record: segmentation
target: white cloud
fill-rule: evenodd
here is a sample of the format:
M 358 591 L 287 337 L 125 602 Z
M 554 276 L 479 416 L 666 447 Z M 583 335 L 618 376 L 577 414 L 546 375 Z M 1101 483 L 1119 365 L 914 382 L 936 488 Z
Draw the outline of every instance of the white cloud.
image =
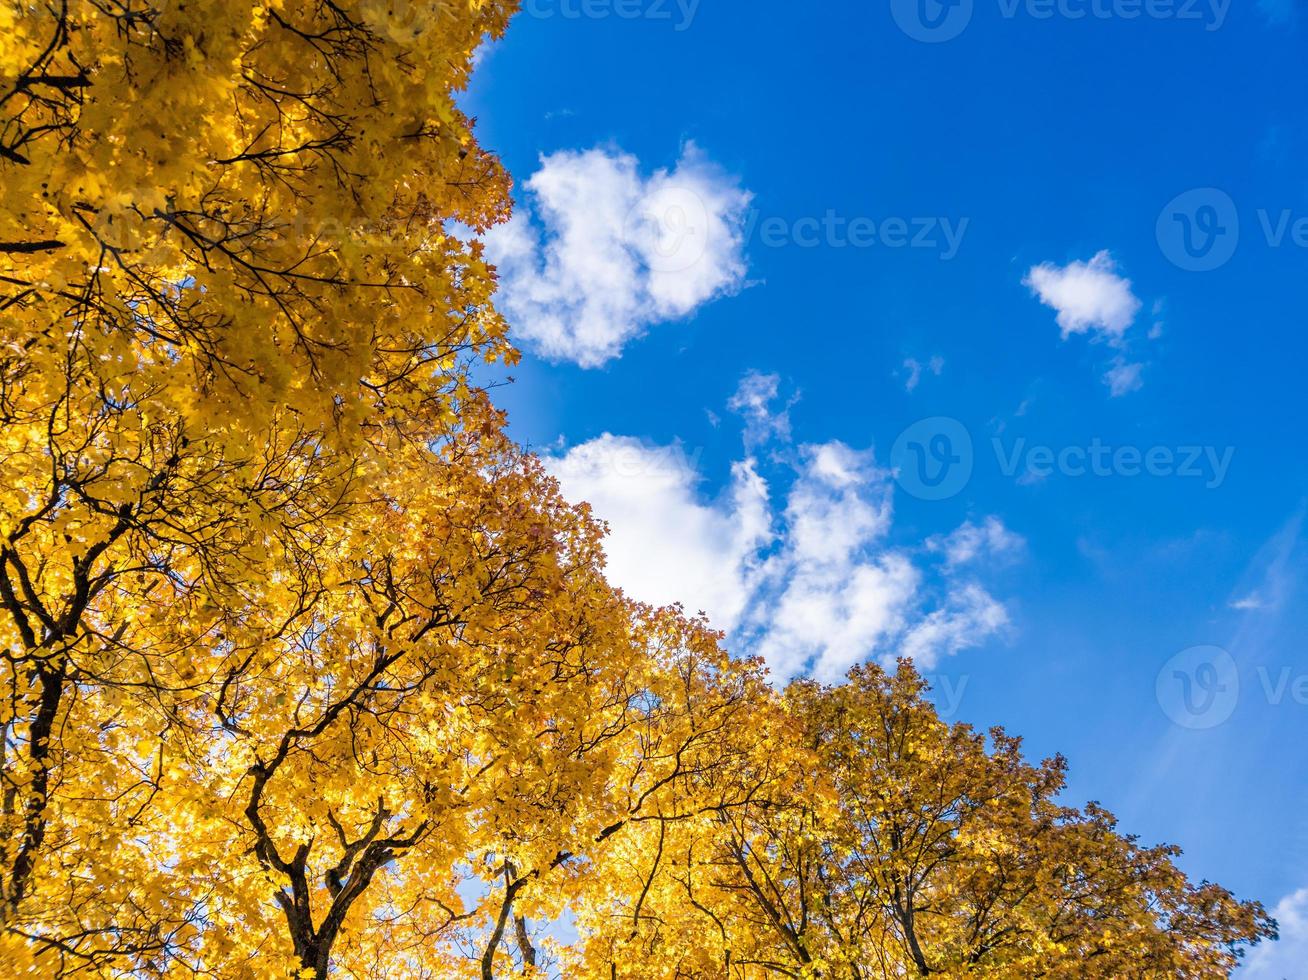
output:
M 1046 482 L 1053 470 L 1047 468 L 1038 470 L 1033 468 L 1029 465 L 1017 479 L 1018 486 L 1034 486 L 1042 484 Z
M 806 672 L 826 683 L 838 682 L 852 665 L 888 652 L 890 638 L 902 633 L 920 585 L 921 574 L 903 555 L 891 552 L 846 566 L 835 564 L 803 566 L 791 570 L 784 588 L 760 618 L 756 652 L 763 656 L 781 681 Z
M 797 563 L 848 563 L 854 551 L 884 535 L 890 528 L 893 486 L 890 471 L 877 469 L 871 452 L 858 452 L 839 442 L 802 447 L 804 462 L 790 493 L 786 510 L 790 546 Z
M 1308 889 L 1302 889 L 1282 899 L 1270 914 L 1279 924 L 1280 940 L 1274 943 L 1264 943 L 1253 950 L 1237 974 L 1240 980 L 1302 980 L 1308 960 Z
M 1152 341 L 1160 339 L 1164 335 L 1165 329 L 1165 324 L 1162 318 L 1166 308 L 1165 300 L 1159 299 L 1153 304 L 1152 311 L 1152 316 L 1154 320 L 1147 334 L 1148 339 Z
M 1075 261 L 1061 267 L 1050 262 L 1032 267 L 1023 282 L 1043 304 L 1055 310 L 1064 341 L 1074 334 L 1087 334 L 1091 340 L 1105 342 L 1118 352 L 1102 375 L 1102 380 L 1109 388 L 1112 397 L 1120 397 L 1142 389 L 1144 364 L 1129 360 L 1125 352 L 1128 346 L 1127 335 L 1143 306 L 1133 291 L 1132 282 L 1118 273 L 1116 264 L 1108 251 L 1101 251 L 1087 262 Z M 1161 337 L 1162 323 L 1157 321 L 1147 333 L 1150 340 Z M 1154 316 L 1158 316 L 1162 309 L 1160 300 L 1153 307 Z
M 596 515 L 610 525 L 606 548 L 609 579 L 642 601 L 665 606 L 682 600 L 694 611 L 706 611 L 718 628 L 731 630 L 739 622 L 759 575 L 760 552 L 771 539 L 771 517 L 767 488 L 748 459 L 733 466 L 731 483 L 722 500 L 702 502 L 696 489 L 701 478 L 692 459 L 679 447 L 652 446 L 635 439 L 606 434 L 558 456 L 546 456 L 545 462 L 569 499 L 591 503 Z
M 766 442 L 775 437 L 784 443 L 790 440 L 789 404 L 780 410 L 774 410 L 771 403 L 778 398 L 780 379 L 777 374 L 765 374 L 755 371 L 749 371 L 742 378 L 735 392 L 728 403 L 728 407 L 744 419 L 746 426 L 745 436 L 746 444 L 752 446 Z
M 1270 540 L 1261 547 L 1257 555 L 1246 570 L 1229 603 L 1230 608 L 1241 612 L 1275 614 L 1282 610 L 1297 586 L 1295 555 L 1304 515 L 1300 511 Z
M 924 667 L 931 667 L 942 657 L 952 655 L 977 643 L 978 639 L 994 635 L 1009 624 L 1008 611 L 977 583 L 967 583 L 950 589 L 946 603 L 932 612 L 910 630 L 903 643 L 902 653 Z
M 676 167 L 644 177 L 636 157 L 614 150 L 562 151 L 542 157 L 540 169 L 525 183 L 526 199 L 510 221 L 485 235 L 488 258 L 499 268 L 499 305 L 520 337 L 547 357 L 595 368 L 620 355 L 624 346 L 654 324 L 685 319 L 706 302 L 739 289 L 745 277 L 744 220 L 751 195 L 688 142 Z
M 978 525 L 968 521 L 949 535 L 933 537 L 926 542 L 928 551 L 942 554 L 950 567 L 958 567 L 985 558 L 1004 560 L 1018 556 L 1025 548 L 1026 542 L 1023 537 L 1009 530 L 997 517 L 991 516 Z
M 939 356 L 933 356 L 925 366 L 915 358 L 909 358 L 905 360 L 903 366 L 908 371 L 908 376 L 905 381 L 905 390 L 910 393 L 919 386 L 924 370 L 928 370 L 935 376 L 939 376 L 943 370 L 944 364 L 943 358 Z
M 1023 282 L 1045 304 L 1057 312 L 1057 320 L 1065 339 L 1073 334 L 1090 333 L 1093 337 L 1113 342 L 1120 341 L 1132 324 L 1142 305 L 1131 289 L 1133 283 L 1117 274 L 1116 265 L 1109 252 L 1101 251 L 1088 262 L 1073 261 L 1062 268 L 1049 262 L 1033 267 Z
M 791 461 L 765 480 L 752 456 L 734 463 L 729 487 L 716 500 L 702 497 L 698 467 L 679 447 L 653 446 L 634 439 L 606 435 L 545 460 L 569 498 L 588 501 L 612 530 L 607 543 L 610 579 L 635 598 L 660 605 L 680 601 L 693 610 L 704 609 L 716 626 L 727 631 L 733 649 L 764 655 L 778 681 L 805 673 L 827 682 L 838 681 L 852 665 L 872 658 L 887 661 L 910 652 L 922 667 L 992 637 L 1009 623 L 1005 608 L 975 582 L 957 577 L 964 564 L 974 574 L 986 559 L 1013 555 L 1023 540 L 992 518 L 979 525 L 966 524 L 937 543 L 946 560 L 940 565 L 919 567 L 908 552 L 889 543 L 893 520 L 893 479 L 871 454 L 835 441 L 798 447 Z M 772 394 L 754 408 L 767 412 Z
M 1235 600 L 1229 604 L 1232 609 L 1239 611 L 1258 611 L 1267 608 L 1267 602 L 1256 592 Z
M 1108 385 L 1112 397 L 1120 397 L 1141 389 L 1143 385 L 1142 373 L 1144 365 L 1137 362 L 1131 362 L 1122 356 L 1114 359 L 1109 369 L 1104 373 L 1103 380 Z
M 905 556 L 884 546 L 883 540 L 891 526 L 893 486 L 890 473 L 877 467 L 871 452 L 856 451 L 838 441 L 801 448 L 801 461 L 789 493 L 783 519 L 782 546 L 769 562 L 746 634 L 780 679 L 809 671 L 821 681 L 837 682 L 852 665 L 884 650 L 886 640 L 902 631 L 917 594 L 921 574 Z
M 911 358 L 906 359 L 903 366 L 907 369 L 909 373 L 905 383 L 905 390 L 910 393 L 914 391 L 920 383 L 922 371 L 922 365 L 916 359 Z

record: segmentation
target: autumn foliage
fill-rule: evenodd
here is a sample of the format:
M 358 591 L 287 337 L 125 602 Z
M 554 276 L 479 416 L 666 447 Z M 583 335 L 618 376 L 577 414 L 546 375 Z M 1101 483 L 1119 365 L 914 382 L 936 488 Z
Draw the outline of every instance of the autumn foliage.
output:
M 509 180 L 455 104 L 481 40 L 504 31 L 513 6 L 500 0 L 225 0 L 214 2 L 11 0 L 0 7 L 0 945 L 0 976 L 480 978 L 560 975 L 580 978 L 1227 977 L 1241 948 L 1271 933 L 1262 908 L 1185 879 L 1166 850 L 1120 835 L 1108 813 L 1061 803 L 1062 762 L 1026 763 L 1014 738 L 942 723 L 912 668 L 856 670 L 844 687 L 772 689 L 759 662 L 728 657 L 705 622 L 632 603 L 604 580 L 601 527 L 504 434 L 503 419 L 468 377 L 473 364 L 514 356 L 492 302 L 495 276 L 468 235 L 507 216 Z

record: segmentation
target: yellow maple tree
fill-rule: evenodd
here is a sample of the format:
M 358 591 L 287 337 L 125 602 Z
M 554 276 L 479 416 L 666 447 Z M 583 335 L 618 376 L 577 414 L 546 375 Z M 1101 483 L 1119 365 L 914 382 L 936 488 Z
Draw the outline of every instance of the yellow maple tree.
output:
M 1094 804 L 1082 812 L 1059 803 L 1066 765 L 1058 758 L 1033 766 L 1022 760 L 1020 741 L 997 729 L 985 734 L 940 720 L 912 663 L 902 662 L 891 675 L 873 665 L 853 669 L 846 684 L 834 687 L 796 681 L 774 705 L 754 763 L 732 770 L 749 781 L 751 801 L 664 833 L 628 836 L 621 883 L 591 897 L 582 916 L 584 940 L 570 976 L 765 978 L 769 976 L 877 980 L 908 976 L 1011 978 L 1227 978 L 1238 963 L 1239 950 L 1275 931 L 1260 905 L 1239 902 L 1218 885 L 1193 885 L 1175 865 L 1175 847 L 1144 847 L 1117 832 L 1113 817 Z
M 308 614 L 321 589 L 322 555 L 335 553 L 397 448 L 445 427 L 475 398 L 463 382 L 470 359 L 509 356 L 479 247 L 450 235 L 448 221 L 480 229 L 508 212 L 507 179 L 453 103 L 479 41 L 504 29 L 508 5 L 483 2 L 410 6 L 402 23 L 386 3 L 105 3 L 73 1 L 0 7 L 0 518 L 0 644 L 4 646 L 3 791 L 0 795 L 0 919 L 13 934 L 75 960 L 166 945 L 156 899 L 168 870 L 140 832 L 182 740 L 179 701 L 204 701 L 261 643 L 272 643 Z

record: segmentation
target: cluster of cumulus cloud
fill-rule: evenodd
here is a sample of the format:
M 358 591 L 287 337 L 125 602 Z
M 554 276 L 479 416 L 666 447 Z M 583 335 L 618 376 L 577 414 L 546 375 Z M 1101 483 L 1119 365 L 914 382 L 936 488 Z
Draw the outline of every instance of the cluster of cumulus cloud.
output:
M 894 478 L 871 451 L 833 442 L 794 443 L 776 374 L 747 373 L 728 406 L 741 418 L 744 446 L 725 489 L 706 497 L 698 459 L 679 444 L 655 445 L 634 436 L 606 434 L 548 458 L 567 495 L 588 502 L 611 529 L 607 547 L 610 578 L 638 599 L 656 603 L 679 602 L 708 614 L 733 645 L 764 656 L 780 681 L 804 673 L 833 682 L 861 659 L 909 656 L 929 670 L 939 659 L 1002 634 L 1011 620 L 1007 609 L 983 584 L 986 571 L 1020 552 L 1021 538 L 992 517 L 909 547 L 893 542 Z M 652 327 L 690 318 L 700 307 L 747 286 L 746 230 L 753 195 L 691 142 L 671 167 L 646 171 L 636 157 L 612 147 L 543 155 L 511 221 L 486 235 L 487 254 L 500 273 L 499 302 L 523 344 L 544 358 L 595 368 L 610 362 Z M 1112 352 L 1103 379 L 1116 397 L 1141 387 L 1143 364 L 1127 356 L 1141 302 L 1106 250 L 1085 261 L 1035 265 L 1022 283 L 1053 311 L 1064 340 L 1082 334 Z M 925 367 L 908 361 L 911 392 Z M 925 368 L 938 376 L 944 363 L 936 358 Z
M 784 406 L 771 411 L 780 381 L 775 375 L 746 374 L 731 404 L 744 417 L 745 447 L 724 490 L 705 498 L 698 457 L 680 445 L 654 445 L 636 438 L 606 434 L 548 458 L 548 465 L 569 497 L 588 501 L 610 528 L 607 550 L 610 578 L 638 599 L 655 603 L 684 602 L 727 633 L 729 645 L 764 657 L 778 682 L 804 673 L 826 682 L 839 681 L 850 667 L 871 657 L 889 661 L 909 655 L 924 669 L 932 669 L 941 658 L 992 639 L 1009 625 L 1009 612 L 982 584 L 983 573 L 1020 555 L 1024 541 L 993 517 L 911 545 L 893 542 L 894 478 L 869 449 L 856 449 L 838 441 L 794 445 Z

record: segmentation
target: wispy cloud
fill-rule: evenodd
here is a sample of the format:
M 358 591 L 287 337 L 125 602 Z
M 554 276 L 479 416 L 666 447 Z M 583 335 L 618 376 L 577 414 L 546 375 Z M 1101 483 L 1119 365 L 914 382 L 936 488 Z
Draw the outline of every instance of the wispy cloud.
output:
M 1103 380 L 1109 386 L 1112 397 L 1120 397 L 1135 391 L 1140 390 L 1143 386 L 1143 364 L 1136 362 L 1130 362 L 1124 357 L 1117 357 L 1112 363 L 1109 369 L 1105 372 Z
M 1239 980 L 1286 980 L 1303 976 L 1304 967 L 1308 962 L 1308 887 L 1284 897 L 1270 913 L 1278 924 L 1280 937 L 1278 942 L 1263 944 L 1250 953 L 1245 965 L 1238 973 Z
M 944 359 L 939 356 L 933 356 L 925 365 L 915 358 L 907 358 L 903 363 L 903 368 L 908 373 L 904 383 L 906 392 L 912 393 L 920 384 L 924 371 L 928 371 L 934 376 L 938 376 L 942 373 L 944 366 Z
M 942 554 L 950 567 L 958 567 L 984 559 L 999 560 L 1009 560 L 1022 554 L 1027 546 L 1023 537 L 1009 530 L 998 518 L 990 516 L 977 525 L 969 520 L 949 535 L 931 537 L 927 542 L 928 551 Z
M 1232 609 L 1244 612 L 1274 613 L 1280 611 L 1296 587 L 1299 570 L 1297 564 L 1297 548 L 1304 515 L 1299 512 L 1268 542 L 1263 546 L 1243 576 L 1229 603 Z
M 1243 597 L 1232 601 L 1229 604 L 1232 609 L 1239 611 L 1254 611 L 1263 609 L 1267 607 L 1266 600 L 1256 593 L 1251 593 Z
M 788 403 L 779 408 L 773 408 L 773 402 L 779 398 L 780 375 L 749 371 L 741 378 L 736 391 L 728 402 L 728 407 L 745 421 L 745 444 L 752 447 L 776 439 L 783 442 L 789 442 L 791 437 L 789 410 L 798 399 L 798 395 L 792 396 Z

